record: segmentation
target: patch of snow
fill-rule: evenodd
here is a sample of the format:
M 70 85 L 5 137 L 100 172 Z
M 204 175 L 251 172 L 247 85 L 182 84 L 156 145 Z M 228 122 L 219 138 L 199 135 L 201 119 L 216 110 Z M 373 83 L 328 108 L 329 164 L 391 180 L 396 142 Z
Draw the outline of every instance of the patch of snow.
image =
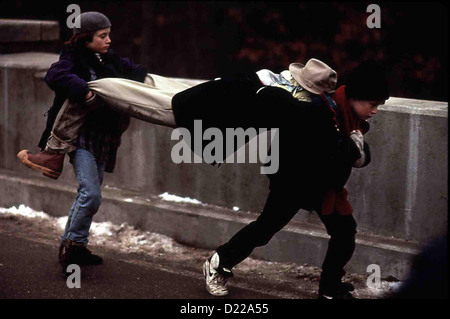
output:
M 379 298 L 383 298 L 383 297 L 399 291 L 402 286 L 405 283 L 402 281 L 395 281 L 397 282 L 387 281 L 381 280 L 380 285 L 379 287 L 374 287 L 366 286 L 366 288 L 361 289 L 357 289 L 358 293 L 371 295 L 376 297 Z
M 17 215 L 26 217 L 31 218 L 43 218 L 48 219 L 49 217 L 50 216 L 43 212 L 38 212 L 22 204 L 17 209 L 15 206 L 10 208 L 0 208 L 0 213 L 5 214 Z
M 90 242 L 94 244 L 104 244 L 109 243 L 114 245 L 122 251 L 127 252 L 144 252 L 154 254 L 176 253 L 182 255 L 183 247 L 177 243 L 170 237 L 155 233 L 148 232 L 144 232 L 124 223 L 117 225 L 109 222 L 92 222 L 90 229 Z M 20 205 L 19 208 L 14 207 L 8 208 L 0 208 L 0 214 L 18 215 L 27 218 L 34 218 L 38 217 L 46 220 L 62 231 L 64 230 L 68 219 L 67 215 L 59 218 L 53 217 L 43 212 L 38 212 L 24 205 Z M 114 240 L 110 241 L 112 236 L 114 236 Z
M 59 229 L 64 230 L 68 219 L 68 217 L 67 216 L 63 217 L 57 218 L 56 223 L 59 228 Z
M 401 281 L 397 282 L 390 282 L 388 283 L 390 291 L 391 290 L 397 291 L 401 289 L 403 284 L 405 283 Z
M 166 201 L 181 202 L 196 204 L 202 204 L 201 202 L 195 199 L 192 199 L 188 197 L 182 197 L 170 194 L 166 192 L 164 193 L 159 195 L 159 197 Z
M 99 223 L 93 222 L 92 221 L 90 231 L 92 235 L 97 236 L 112 236 L 113 234 L 113 227 L 116 226 L 109 222 L 103 222 Z M 68 218 L 66 215 L 65 217 L 61 217 L 56 219 L 56 224 L 60 230 L 64 230 L 67 222 Z
M 92 221 L 90 231 L 92 235 L 97 236 L 112 236 L 113 234 L 114 228 L 115 224 L 114 226 L 111 222 L 103 222 L 99 223 L 93 222 Z

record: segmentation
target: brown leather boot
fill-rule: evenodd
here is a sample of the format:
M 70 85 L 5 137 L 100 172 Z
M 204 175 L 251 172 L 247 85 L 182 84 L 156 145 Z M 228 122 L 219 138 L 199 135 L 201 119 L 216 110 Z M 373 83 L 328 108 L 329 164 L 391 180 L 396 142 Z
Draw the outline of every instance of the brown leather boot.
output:
M 21 162 L 28 167 L 41 172 L 48 177 L 56 180 L 60 175 L 63 169 L 64 159 L 65 154 L 49 153 L 45 151 L 40 152 L 36 154 L 32 154 L 27 150 L 23 150 L 17 154 L 17 156 Z

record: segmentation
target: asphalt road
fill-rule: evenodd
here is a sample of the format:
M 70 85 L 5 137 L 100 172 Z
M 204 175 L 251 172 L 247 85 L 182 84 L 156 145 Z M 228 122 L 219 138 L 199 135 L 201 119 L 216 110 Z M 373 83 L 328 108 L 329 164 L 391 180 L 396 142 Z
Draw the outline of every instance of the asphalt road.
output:
M 201 269 L 193 269 L 189 266 L 174 262 L 168 262 L 140 254 L 131 253 L 124 253 L 100 247 L 95 247 L 95 252 L 101 255 L 105 261 L 103 265 L 93 266 L 81 266 L 81 288 L 68 288 L 65 276 L 60 265 L 57 261 L 58 247 L 57 237 L 50 237 L 49 230 L 41 227 L 36 230 L 31 222 L 8 219 L 0 219 L 0 298 L 53 298 L 74 298 L 93 299 L 97 298 L 168 299 L 218 299 L 206 292 Z M 257 289 L 233 287 L 232 295 L 223 298 L 246 299 L 256 299 L 279 298 L 278 294 L 262 293 Z
M 299 300 L 315 298 L 315 293 L 299 291 L 264 277 L 250 275 L 230 285 L 230 294 L 225 297 L 213 297 L 205 289 L 205 284 L 201 270 L 203 257 L 195 256 L 196 249 L 192 248 L 192 261 L 167 259 L 142 253 L 124 253 L 106 245 L 93 247 L 94 251 L 104 257 L 104 264 L 96 266 L 81 266 L 81 288 L 68 288 L 67 279 L 57 259 L 60 231 L 43 222 L 11 216 L 0 218 L 0 303 L 4 313 L 8 308 L 16 315 L 23 311 L 57 313 L 52 302 L 67 303 L 64 313 L 68 311 L 76 314 L 81 309 L 91 316 L 95 314 L 102 316 L 107 312 L 117 315 L 121 313 L 126 315 L 139 309 L 153 318 L 278 318 L 282 313 L 297 308 Z M 288 309 L 285 305 L 289 298 L 290 302 Z M 257 313 L 258 309 L 269 313 Z M 81 304 L 73 306 L 74 300 Z
M 211 252 L 192 247 L 185 247 L 178 257 L 171 253 L 129 252 L 118 249 L 118 240 L 113 235 L 106 243 L 93 245 L 92 249 L 104 258 L 104 264 L 97 266 L 85 266 L 81 268 L 81 288 L 68 288 L 67 278 L 57 260 L 60 231 L 52 220 L 42 220 L 11 216 L 0 216 L 0 304 L 5 314 L 8 307 L 15 316 L 24 311 L 59 314 L 53 304 L 49 304 L 53 299 L 66 302 L 68 306 L 61 314 L 69 312 L 79 314 L 78 310 L 88 311 L 89 316 L 104 316 L 106 312 L 116 315 L 128 315 L 139 308 L 150 318 L 280 318 L 291 317 L 293 313 L 306 313 L 310 310 L 315 313 L 348 311 L 348 303 L 332 303 L 322 306 L 316 298 L 318 271 L 311 268 L 286 264 L 252 262 L 241 270 L 236 270 L 237 277 L 230 282 L 230 294 L 225 297 L 215 297 L 206 292 L 201 267 L 205 258 Z M 363 289 L 363 283 L 357 275 L 349 278 L 359 289 L 359 298 L 376 298 Z M 359 301 L 358 306 L 367 309 L 369 305 Z M 82 302 L 78 308 L 72 301 Z M 267 309 L 268 313 L 257 313 L 258 309 L 263 311 Z

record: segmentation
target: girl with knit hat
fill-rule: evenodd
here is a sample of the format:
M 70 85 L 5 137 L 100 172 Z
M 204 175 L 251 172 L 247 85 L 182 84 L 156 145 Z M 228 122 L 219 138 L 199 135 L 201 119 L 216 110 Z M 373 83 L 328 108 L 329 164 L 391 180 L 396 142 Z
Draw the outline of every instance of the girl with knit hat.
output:
M 102 264 L 102 258 L 94 254 L 87 248 L 90 225 L 101 204 L 101 186 L 104 172 L 113 172 L 117 154 L 121 141 L 121 136 L 130 124 L 130 117 L 107 107 L 89 88 L 87 82 L 103 78 L 122 78 L 143 83 L 148 71 L 144 67 L 133 63 L 129 58 L 123 58 L 114 53 L 110 48 L 111 23 L 106 16 L 98 12 L 85 12 L 77 17 L 72 37 L 67 41 L 58 61 L 50 66 L 45 77 L 46 83 L 56 93 L 53 105 L 49 110 L 46 128 L 42 135 L 39 145 L 43 150 L 47 143 L 51 143 L 56 151 L 60 145 L 59 138 L 52 133 L 53 124 L 61 108 L 71 107 L 74 115 L 85 120 L 69 154 L 79 186 L 77 195 L 69 214 L 65 230 L 61 237 L 59 259 L 65 273 L 68 264 Z M 30 167 L 40 166 L 44 175 L 56 179 L 61 172 L 65 154 L 44 151 L 33 155 L 25 150 L 17 154 L 24 164 Z M 77 120 L 76 117 L 65 117 L 58 122 L 66 123 Z

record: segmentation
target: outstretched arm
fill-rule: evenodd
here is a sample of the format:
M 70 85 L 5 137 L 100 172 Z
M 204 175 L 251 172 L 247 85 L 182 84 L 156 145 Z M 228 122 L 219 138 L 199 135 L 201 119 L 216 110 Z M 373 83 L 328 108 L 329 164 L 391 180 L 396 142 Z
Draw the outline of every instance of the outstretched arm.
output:
M 133 63 L 132 59 L 126 58 L 120 58 L 120 61 L 124 70 L 124 77 L 130 80 L 136 81 L 139 82 L 144 83 L 145 79 L 147 75 L 147 71 L 145 67 L 141 65 Z
M 82 101 L 88 98 L 89 90 L 87 84 L 88 83 L 72 72 L 74 68 L 73 53 L 63 52 L 60 57 L 59 61 L 52 64 L 45 77 L 45 81 L 52 90 L 66 96 L 71 100 L 78 101 Z

